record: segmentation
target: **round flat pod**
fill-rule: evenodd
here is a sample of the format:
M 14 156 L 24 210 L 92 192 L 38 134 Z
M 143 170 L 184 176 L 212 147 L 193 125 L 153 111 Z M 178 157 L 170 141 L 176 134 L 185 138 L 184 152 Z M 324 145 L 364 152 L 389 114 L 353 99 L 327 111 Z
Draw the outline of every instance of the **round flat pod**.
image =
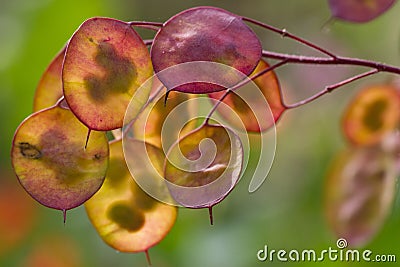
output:
M 115 141 L 110 144 L 110 167 L 103 186 L 92 198 L 85 203 L 86 212 L 93 225 L 103 240 L 110 246 L 121 252 L 145 252 L 158 243 L 164 238 L 174 225 L 177 215 L 177 208 L 160 202 L 145 193 L 139 186 L 131 175 L 125 160 L 123 151 L 122 140 Z M 133 144 L 139 143 L 146 146 L 150 155 L 152 162 L 160 172 L 164 161 L 164 156 L 161 150 L 154 146 L 138 140 L 128 139 L 124 140 Z M 146 155 L 137 155 L 138 158 Z
M 396 129 L 400 120 L 400 96 L 397 88 L 391 85 L 376 85 L 374 86 L 368 87 L 358 93 L 349 105 L 343 116 L 342 127 L 344 134 L 351 143 L 357 145 L 374 145 L 381 141 L 387 135 Z
M 262 48 L 260 41 L 256 35 L 243 21 L 240 16 L 231 13 L 222 9 L 213 7 L 196 7 L 182 12 L 169 19 L 158 32 L 155 37 L 151 49 L 151 56 L 154 69 L 157 73 L 168 68 L 181 63 L 204 61 L 220 63 L 231 67 L 241 72 L 245 75 L 249 75 L 255 68 L 261 58 Z M 175 82 L 170 80 L 177 77 L 169 77 L 159 76 L 160 80 L 165 84 L 168 90 L 173 90 L 191 93 L 206 93 L 218 91 L 225 89 L 224 86 L 219 85 L 208 82 L 207 75 L 211 76 L 215 73 L 200 69 L 193 69 L 190 71 L 203 75 L 202 80 L 182 85 L 172 89 L 170 85 Z M 227 84 L 223 79 L 230 79 L 221 77 L 222 81 L 220 84 Z M 230 85 L 234 85 L 237 81 L 233 80 Z
M 395 0 L 329 0 L 329 4 L 331 11 L 333 17 L 341 19 L 347 21 L 351 22 L 362 23 L 367 22 L 374 19 L 389 9 L 395 2 Z
M 22 186 L 32 197 L 45 206 L 56 209 L 65 211 L 79 206 L 92 196 L 102 186 L 108 166 L 108 141 L 104 132 L 92 131 L 87 140 L 88 130 L 74 115 L 70 110 L 58 105 L 35 113 L 22 122 L 16 131 L 12 145 L 11 157 L 14 170 Z
M 386 155 L 377 149 L 361 148 L 357 148 L 342 152 L 335 158 L 327 175 L 324 190 L 324 209 L 327 222 L 334 234 L 339 238 L 344 238 L 348 243 L 350 247 L 359 246 L 365 246 L 377 233 L 384 223 L 390 213 L 395 198 L 397 173 L 395 159 L 393 156 Z
M 108 18 L 91 18 L 84 22 L 74 34 L 68 44 L 65 56 L 62 75 L 64 95 L 67 102 L 73 113 L 90 129 L 105 131 L 122 127 L 125 112 L 128 105 L 136 91 L 153 73 L 150 56 L 147 48 L 143 41 L 133 28 L 128 23 Z M 147 93 L 135 100 L 138 105 L 143 105 L 147 100 L 150 88 Z
M 167 182 L 171 195 L 179 205 L 189 208 L 211 208 L 223 200 L 233 189 L 239 180 L 241 174 L 243 163 L 243 151 L 242 144 L 238 136 L 231 130 L 225 127 L 218 125 L 210 125 L 206 124 L 191 132 L 179 140 L 172 146 L 168 152 L 164 168 L 164 176 Z

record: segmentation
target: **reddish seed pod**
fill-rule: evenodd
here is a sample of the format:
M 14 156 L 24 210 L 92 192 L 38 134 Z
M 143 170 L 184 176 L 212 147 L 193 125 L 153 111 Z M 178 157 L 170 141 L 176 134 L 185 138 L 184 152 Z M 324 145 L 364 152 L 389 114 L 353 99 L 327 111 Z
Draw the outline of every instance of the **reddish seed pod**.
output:
M 390 212 L 394 199 L 396 184 L 396 171 L 394 158 L 390 155 L 386 155 L 377 149 L 363 148 L 358 148 L 339 154 L 334 161 L 330 169 L 325 183 L 324 202 L 325 213 L 328 224 L 331 229 L 338 238 L 345 238 L 350 246 L 363 246 L 379 231 Z
M 210 208 L 222 201 L 233 189 L 239 180 L 241 173 L 243 161 L 243 151 L 242 144 L 238 136 L 231 129 L 218 125 L 203 125 L 182 138 L 175 143 L 168 152 L 164 168 L 164 177 L 168 181 L 167 185 L 170 191 L 172 196 L 179 205 L 190 208 Z
M 329 4 L 332 14 L 332 16 L 337 18 L 351 22 L 362 23 L 370 21 L 374 19 L 389 9 L 395 2 L 395 0 L 329 0 Z
M 100 236 L 108 245 L 121 252 L 145 252 L 158 243 L 164 238 L 174 225 L 177 214 L 177 208 L 173 206 L 162 203 L 154 199 L 143 191 L 131 175 L 125 160 L 123 151 L 122 140 L 110 143 L 110 166 L 104 184 L 100 190 L 89 200 L 85 204 L 86 211 L 90 220 Z M 161 150 L 154 146 L 140 141 L 128 138 L 124 140 L 126 146 L 145 145 L 148 152 L 151 155 L 152 163 L 161 171 L 164 156 Z M 144 179 L 149 178 L 149 176 L 144 175 Z
M 108 142 L 104 132 L 91 131 L 86 148 L 85 144 L 88 130 L 73 114 L 69 109 L 65 109 L 59 106 L 54 107 L 35 113 L 22 122 L 15 133 L 11 153 L 14 170 L 21 184 L 28 193 L 41 204 L 48 207 L 65 211 L 79 206 L 92 196 L 101 186 L 104 180 L 108 164 Z
M 345 112 L 343 117 L 342 126 L 345 135 L 350 142 L 355 145 L 374 145 L 383 140 L 383 138 L 395 130 L 399 123 L 400 119 L 400 96 L 396 87 L 392 85 L 374 85 L 366 88 L 358 93 L 352 101 Z
M 64 94 L 65 98 L 75 116 L 90 129 L 104 131 L 121 128 L 126 109 L 136 91 L 153 73 L 150 57 L 146 46 L 141 38 L 128 23 L 108 18 L 91 18 L 84 22 L 74 34 L 68 44 L 64 61 L 62 77 Z M 145 94 L 136 100 L 138 105 L 146 102 L 148 95 Z
M 183 63 L 199 61 L 204 61 L 224 64 L 237 70 L 247 76 L 254 70 L 261 58 L 262 47 L 258 38 L 252 30 L 244 23 L 240 17 L 222 9 L 213 7 L 198 7 L 186 10 L 170 18 L 159 31 L 155 37 L 151 50 L 151 57 L 155 71 L 158 73 L 170 67 Z M 225 89 L 224 86 L 220 86 L 208 82 L 215 77 L 208 77 L 216 74 L 214 72 L 208 73 L 204 70 L 198 69 L 192 69 L 191 72 L 198 72 L 201 77 L 202 81 L 197 81 L 171 88 L 171 84 L 175 82 L 169 79 L 176 79 L 176 77 L 169 77 L 159 76 L 160 80 L 165 84 L 168 90 L 175 90 L 190 93 L 206 93 L 218 91 Z M 226 84 L 224 78 L 220 77 L 221 83 Z M 238 82 L 235 79 L 233 83 Z

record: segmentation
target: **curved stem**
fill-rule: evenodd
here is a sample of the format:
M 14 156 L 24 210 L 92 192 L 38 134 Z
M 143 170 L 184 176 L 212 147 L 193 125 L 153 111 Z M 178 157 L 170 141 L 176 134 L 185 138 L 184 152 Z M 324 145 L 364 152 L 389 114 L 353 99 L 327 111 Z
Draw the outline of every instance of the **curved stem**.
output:
M 282 101 L 282 105 L 287 109 L 291 109 L 299 107 L 309 103 L 328 93 L 329 93 L 336 89 L 345 85 L 353 82 L 357 80 L 359 80 L 368 76 L 370 76 L 379 72 L 379 70 L 375 69 L 368 71 L 352 77 L 332 85 L 325 87 L 325 89 L 308 98 L 293 104 L 287 105 Z
M 332 58 L 316 57 L 309 56 L 293 55 L 281 53 L 271 52 L 263 50 L 262 55 L 267 58 L 282 60 L 287 60 L 288 63 L 306 64 L 325 65 L 351 65 L 356 66 L 367 67 L 379 70 L 381 72 L 387 72 L 396 74 L 400 74 L 400 68 L 395 66 L 389 65 L 383 63 L 367 60 L 355 58 L 336 56 L 336 58 Z
M 138 21 L 131 21 L 133 22 L 128 22 L 129 25 L 135 27 L 144 28 L 142 29 L 147 29 L 155 31 L 158 31 L 163 25 L 163 23 L 154 22 Z
M 248 17 L 239 17 L 244 21 L 251 23 L 271 31 L 279 34 L 283 37 L 287 37 L 302 44 L 318 51 L 330 57 L 320 57 L 297 55 L 273 52 L 262 50 L 262 57 L 279 60 L 281 61 L 250 77 L 250 79 L 245 79 L 234 86 L 227 89 L 220 99 L 215 104 L 207 116 L 204 124 L 208 124 L 209 120 L 220 104 L 229 94 L 231 92 L 262 75 L 272 70 L 289 63 L 296 64 L 334 65 L 345 65 L 365 67 L 372 69 L 370 70 L 332 85 L 328 86 L 323 90 L 308 98 L 293 104 L 287 105 L 284 102 L 283 95 L 281 91 L 281 101 L 283 106 L 287 109 L 292 109 L 307 104 L 332 91 L 338 88 L 355 81 L 375 74 L 379 72 L 386 72 L 396 74 L 400 74 L 400 68 L 395 66 L 369 60 L 339 56 L 311 42 L 290 33 L 285 29 L 280 29 L 275 27 Z M 157 30 L 165 24 L 157 22 L 133 21 L 128 25 L 148 28 L 153 30 Z M 145 45 L 151 45 L 154 40 L 145 40 Z M 131 127 L 134 121 L 133 119 L 128 125 L 127 130 Z
M 283 37 L 287 37 L 296 41 L 304 45 L 314 49 L 334 59 L 336 58 L 336 55 L 327 50 L 323 48 L 304 39 L 292 34 L 285 29 L 280 29 L 265 23 L 256 20 L 251 18 L 245 17 L 241 17 L 242 19 L 243 20 L 264 28 L 271 31 L 279 34 Z
M 283 60 L 279 62 L 267 68 L 266 68 L 251 76 L 247 79 L 245 79 L 240 82 L 232 87 L 227 89 L 220 99 L 218 99 L 218 100 L 208 114 L 204 123 L 206 125 L 208 124 L 210 119 L 212 115 L 217 109 L 218 107 L 229 94 L 229 93 L 234 91 L 239 88 L 245 85 L 251 81 L 267 73 L 268 72 L 273 70 L 288 63 L 288 61 L 287 60 Z
M 132 21 L 127 23 L 131 26 L 145 27 L 143 26 L 154 26 L 160 28 L 158 27 L 163 27 L 164 23 L 158 22 L 139 21 Z

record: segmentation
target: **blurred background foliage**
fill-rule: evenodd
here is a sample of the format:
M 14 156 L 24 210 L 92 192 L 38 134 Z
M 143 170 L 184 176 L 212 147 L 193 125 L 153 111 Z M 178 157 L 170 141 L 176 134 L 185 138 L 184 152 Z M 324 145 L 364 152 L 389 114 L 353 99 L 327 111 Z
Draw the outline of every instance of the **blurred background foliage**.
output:
M 105 16 L 125 20 L 164 21 L 181 10 L 197 5 L 213 5 L 269 23 L 311 40 L 342 55 L 372 59 L 400 66 L 399 53 L 400 25 L 398 18 L 400 4 L 395 5 L 389 12 L 367 24 L 358 25 L 338 21 L 323 27 L 330 16 L 327 1 L 315 0 L 251 0 L 247 1 L 209 0 L 171 0 L 167 1 L 153 0 L 33 0 L 0 0 L 0 190 L 0 266 L 52 266 L 91 266 L 102 267 L 147 266 L 144 254 L 127 254 L 117 253 L 102 242 L 88 220 L 83 207 L 78 208 L 69 212 L 66 227 L 62 222 L 62 213 L 38 205 L 22 190 L 11 170 L 9 155 L 13 133 L 21 121 L 31 113 L 34 90 L 42 73 L 52 58 L 64 45 L 77 27 L 86 19 L 93 16 Z M 278 124 L 278 142 L 275 161 L 267 180 L 257 192 L 250 195 L 247 191 L 249 180 L 245 176 L 229 197 L 214 209 L 215 225 L 209 226 L 207 211 L 185 210 L 181 209 L 176 224 L 166 239 L 150 251 L 154 266 L 162 267 L 211 266 L 308 266 L 313 263 L 301 263 L 257 262 L 256 252 L 266 246 L 275 249 L 326 249 L 330 246 L 336 249 L 336 239 L 329 230 L 323 216 L 323 187 L 327 169 L 332 158 L 345 147 L 340 128 L 342 112 L 353 94 L 364 85 L 397 78 L 389 75 L 381 74 L 345 87 L 295 111 L 286 112 Z M 358 68 L 309 66 L 294 65 L 281 68 L 277 73 L 284 90 L 286 99 L 290 102 L 302 99 L 322 89 L 324 85 L 336 82 L 358 72 Z M 400 201 L 396 195 L 396 202 L 383 228 L 367 247 L 375 253 L 395 254 L 400 261 L 399 239 L 400 233 Z M 275 51 L 316 55 L 313 51 L 275 35 L 256 28 L 265 48 Z M 358 264 L 326 261 L 316 264 L 327 266 L 352 266 Z M 151 37 L 151 31 L 142 31 L 145 38 Z M 360 266 L 373 266 L 377 263 L 361 263 Z M 394 262 L 386 266 L 397 266 Z

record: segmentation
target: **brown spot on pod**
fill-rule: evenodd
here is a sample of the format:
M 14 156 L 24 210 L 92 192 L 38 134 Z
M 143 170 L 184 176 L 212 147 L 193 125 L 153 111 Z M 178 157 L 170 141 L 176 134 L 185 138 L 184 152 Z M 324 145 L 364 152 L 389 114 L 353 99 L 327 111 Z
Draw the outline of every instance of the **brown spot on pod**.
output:
M 129 58 L 119 55 L 115 46 L 107 42 L 106 41 L 100 42 L 97 47 L 97 52 L 95 56 L 95 61 L 104 71 L 106 75 L 98 76 L 91 74 L 84 78 L 85 84 L 89 91 L 90 95 L 94 101 L 101 102 L 105 101 L 109 94 L 114 92 L 122 94 L 128 92 L 137 75 L 137 72 L 134 65 Z
M 138 230 L 143 226 L 144 222 L 144 215 L 137 209 L 133 209 L 130 205 L 123 202 L 118 202 L 110 206 L 107 213 L 108 217 L 122 228 L 123 228 L 130 232 L 134 232 Z
M 141 189 L 134 178 L 131 174 L 126 163 L 122 147 L 122 140 L 115 141 L 110 144 L 110 164 L 106 179 L 100 190 L 91 198 L 85 204 L 86 211 L 90 220 L 100 236 L 107 244 L 119 251 L 124 252 L 144 252 L 162 240 L 172 227 L 176 219 L 177 209 L 172 206 L 159 202 L 148 195 Z M 161 166 L 164 161 L 163 153 L 157 148 L 151 145 L 147 145 L 148 150 L 155 166 Z M 147 179 L 153 179 L 147 172 L 141 174 L 142 178 Z M 136 144 L 139 142 L 144 145 L 142 141 L 134 140 L 128 141 L 128 145 L 132 142 Z M 139 154 L 145 158 L 146 155 Z M 136 151 L 136 159 L 138 155 Z
M 38 159 L 42 157 L 42 153 L 41 152 L 36 146 L 32 145 L 27 142 L 20 142 L 18 146 L 20 150 L 20 152 L 25 158 L 34 159 Z
M 104 180 L 108 166 L 108 142 L 105 133 L 93 131 L 88 141 L 87 148 L 84 149 L 87 129 L 74 115 L 71 111 L 57 105 L 35 113 L 22 122 L 15 133 L 11 154 L 13 168 L 22 186 L 32 197 L 45 206 L 56 209 L 66 211 L 80 205 L 93 195 L 101 186 Z M 101 155 L 100 159 L 94 159 L 95 155 Z

